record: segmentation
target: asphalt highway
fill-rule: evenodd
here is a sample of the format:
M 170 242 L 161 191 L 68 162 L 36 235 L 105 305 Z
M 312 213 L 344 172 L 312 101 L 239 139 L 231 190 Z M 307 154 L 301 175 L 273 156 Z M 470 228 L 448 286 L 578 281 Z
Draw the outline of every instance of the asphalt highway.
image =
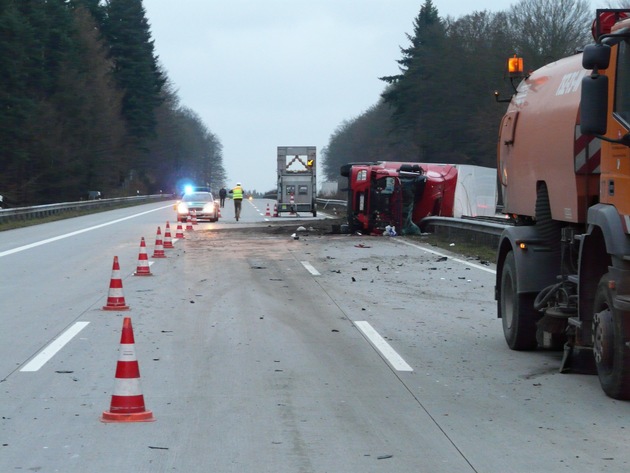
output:
M 244 201 L 242 219 L 236 223 L 229 199 L 218 223 L 200 223 L 165 251 L 166 258 L 153 258 L 157 227 L 175 229 L 173 203 L 154 203 L 0 233 L 0 471 L 83 472 L 380 472 L 626 472 L 629 468 L 630 404 L 606 398 L 596 377 L 558 374 L 561 353 L 541 351 L 526 353 L 510 352 L 504 341 L 494 299 L 494 268 L 457 254 L 401 238 L 355 236 L 308 230 L 314 218 L 282 217 L 285 228 L 276 228 L 279 220 L 265 215 L 269 200 Z M 134 355 L 139 371 L 137 381 L 150 422 L 102 422 L 102 414 L 112 409 L 113 395 L 127 395 L 117 387 L 121 356 L 129 358 L 129 343 L 120 343 L 124 318 L 132 321 Z M 102 310 L 111 301 L 114 257 L 118 259 L 122 295 L 129 310 Z M 145 237 L 151 276 L 134 276 L 140 261 L 140 238 Z

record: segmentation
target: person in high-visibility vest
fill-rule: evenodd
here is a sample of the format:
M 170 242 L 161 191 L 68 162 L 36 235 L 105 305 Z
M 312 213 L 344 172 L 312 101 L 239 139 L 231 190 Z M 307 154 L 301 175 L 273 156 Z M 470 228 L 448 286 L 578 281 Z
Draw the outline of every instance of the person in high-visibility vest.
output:
M 237 183 L 235 187 L 228 192 L 233 195 L 232 196 L 234 203 L 235 215 L 236 221 L 239 221 L 241 209 L 243 197 L 243 190 L 240 183 Z

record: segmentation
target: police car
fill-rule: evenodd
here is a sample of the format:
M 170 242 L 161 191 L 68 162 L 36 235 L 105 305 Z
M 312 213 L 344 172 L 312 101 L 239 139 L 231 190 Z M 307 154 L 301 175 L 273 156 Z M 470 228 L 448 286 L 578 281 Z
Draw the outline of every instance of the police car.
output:
M 190 215 L 192 219 L 192 211 L 195 212 L 197 220 L 207 220 L 211 222 L 216 222 L 219 218 L 219 205 L 215 201 L 211 192 L 202 192 L 194 191 L 192 192 L 188 192 L 183 195 L 180 201 L 176 204 L 177 218 L 178 222 L 185 222 Z

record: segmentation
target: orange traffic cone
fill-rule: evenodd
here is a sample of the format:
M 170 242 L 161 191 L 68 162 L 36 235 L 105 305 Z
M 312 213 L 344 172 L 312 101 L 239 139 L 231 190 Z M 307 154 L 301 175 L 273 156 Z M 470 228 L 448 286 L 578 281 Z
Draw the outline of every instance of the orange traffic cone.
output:
M 155 420 L 151 411 L 146 410 L 143 396 L 140 385 L 140 373 L 135 351 L 134 335 L 130 317 L 124 317 L 118 362 L 116 370 L 114 392 L 111 397 L 110 410 L 102 413 L 101 422 L 147 422 Z
M 166 258 L 166 255 L 163 248 L 163 244 L 161 234 L 161 229 L 158 225 L 157 230 L 156 241 L 153 255 L 151 256 L 154 258 Z
M 218 212 L 217 214 L 218 218 L 221 218 L 221 207 L 218 208 Z
M 278 203 L 274 204 L 274 210 L 273 217 L 279 217 L 278 211 L 278 207 L 277 204 Z
M 164 240 L 163 244 L 163 248 L 166 249 L 170 249 L 174 248 L 171 235 L 170 226 L 169 222 L 167 221 L 166 223 Z
M 197 219 L 196 210 L 193 210 L 192 213 L 192 225 L 197 225 L 198 223 Z
M 268 203 L 266 209 L 265 217 L 271 217 L 270 210 L 270 206 Z
M 141 240 L 139 257 L 138 258 L 138 264 L 136 272 L 133 274 L 136 276 L 151 276 L 152 274 L 150 268 L 147 254 L 146 250 L 146 246 L 144 237 L 142 237 Z
M 122 289 L 122 281 L 120 277 L 120 268 L 117 256 L 114 256 L 111 280 L 110 281 L 109 291 L 106 305 L 101 308 L 104 310 L 108 310 L 112 311 L 119 310 L 129 310 L 129 306 L 126 305 Z
M 191 219 L 190 214 L 187 218 L 186 231 L 192 231 L 194 230 Z
M 178 226 L 177 226 L 175 238 L 179 239 L 183 239 L 185 238 L 181 222 L 178 221 Z

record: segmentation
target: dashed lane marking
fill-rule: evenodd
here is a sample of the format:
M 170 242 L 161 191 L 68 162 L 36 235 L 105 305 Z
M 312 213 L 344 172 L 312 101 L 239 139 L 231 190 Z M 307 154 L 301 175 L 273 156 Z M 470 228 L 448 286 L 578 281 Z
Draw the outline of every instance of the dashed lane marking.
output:
M 45 364 L 68 343 L 82 330 L 90 323 L 88 322 L 76 322 L 41 351 L 19 371 L 24 372 L 34 372 L 39 370 Z
M 354 325 L 359 329 L 372 345 L 396 371 L 412 372 L 413 368 L 408 364 L 405 361 L 383 338 L 367 321 L 353 321 Z
M 320 276 L 321 274 L 307 261 L 301 261 L 301 264 L 314 276 Z

